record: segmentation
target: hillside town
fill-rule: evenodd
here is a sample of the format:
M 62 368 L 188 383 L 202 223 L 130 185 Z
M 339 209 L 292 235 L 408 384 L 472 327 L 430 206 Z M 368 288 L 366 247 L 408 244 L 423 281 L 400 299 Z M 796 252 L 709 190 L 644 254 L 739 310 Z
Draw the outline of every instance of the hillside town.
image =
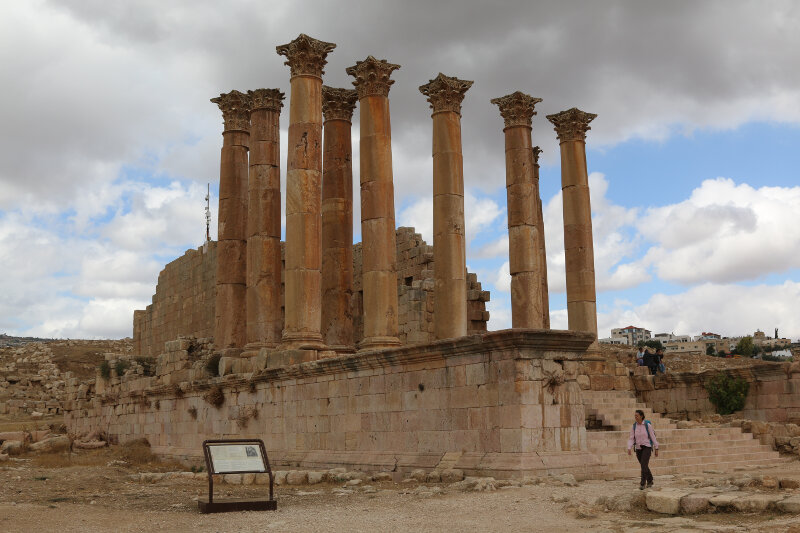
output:
M 626 327 L 612 329 L 610 337 L 599 339 L 599 343 L 629 346 L 649 346 L 663 348 L 666 353 L 689 353 L 696 352 L 708 355 L 727 356 L 743 355 L 748 356 L 758 356 L 763 353 L 775 357 L 792 357 L 792 348 L 800 348 L 800 338 L 795 342 L 788 338 L 779 337 L 779 329 L 775 328 L 773 336 L 767 336 L 764 331 L 758 329 L 751 335 L 734 336 L 730 337 L 711 332 L 703 332 L 694 336 L 684 334 L 666 333 L 658 333 L 652 334 L 651 330 L 631 325 Z

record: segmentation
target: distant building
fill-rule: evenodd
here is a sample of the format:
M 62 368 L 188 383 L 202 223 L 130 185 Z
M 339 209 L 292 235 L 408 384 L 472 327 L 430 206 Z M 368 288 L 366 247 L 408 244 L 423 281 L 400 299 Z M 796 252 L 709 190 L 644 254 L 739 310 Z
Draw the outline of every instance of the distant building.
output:
M 695 337 L 694 341 L 706 340 L 717 339 L 721 339 L 722 337 L 721 335 L 714 333 L 708 332 L 704 332 L 699 335 L 700 336 Z
M 603 338 L 598 340 L 598 342 L 607 344 L 624 345 L 628 345 L 627 338 L 623 337 L 609 337 L 607 338 Z
M 668 343 L 685 342 L 691 342 L 692 338 L 688 335 L 676 335 L 672 333 L 658 333 L 652 336 L 653 340 L 660 341 L 664 346 Z
M 768 347 L 775 348 L 787 348 L 791 343 L 791 339 L 783 338 L 773 338 L 767 337 L 763 331 L 757 330 L 752 337 L 754 346 L 766 348 Z
M 651 339 L 651 331 L 643 328 L 639 328 L 635 326 L 629 326 L 624 328 L 611 329 L 611 338 L 622 338 L 626 339 L 626 343 L 631 346 L 636 346 L 641 341 L 646 341 Z

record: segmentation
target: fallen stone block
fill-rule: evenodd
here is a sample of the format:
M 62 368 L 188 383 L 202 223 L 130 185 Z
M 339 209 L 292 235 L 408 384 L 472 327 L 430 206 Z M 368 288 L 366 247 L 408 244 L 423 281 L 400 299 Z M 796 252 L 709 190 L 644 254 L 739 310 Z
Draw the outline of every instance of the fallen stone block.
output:
M 242 485 L 242 474 L 224 474 L 223 479 L 224 483 L 232 485 Z
M 464 474 L 462 470 L 458 469 L 446 469 L 441 472 L 441 481 L 444 483 L 452 483 L 462 481 L 464 478 Z M 391 480 L 391 476 L 389 476 L 389 480 Z
M 325 476 L 325 472 L 315 471 L 308 471 L 307 478 L 308 484 L 317 484 L 323 481 Z
M 7 454 L 0 453 L 0 462 L 4 462 L 8 460 L 9 459 L 9 455 Z
M 286 477 L 286 485 L 299 485 L 306 484 L 308 480 L 308 471 L 303 471 L 293 470 L 289 471 Z
M 30 450 L 38 452 L 52 452 L 65 451 L 71 449 L 72 442 L 70 438 L 65 435 L 48 438 L 30 445 Z
M 732 502 L 741 497 L 742 497 L 742 494 L 738 492 L 733 492 L 729 493 L 725 493 L 716 495 L 709 499 L 709 503 L 713 506 L 718 509 L 726 509 L 732 507 Z
M 97 441 L 83 442 L 75 441 L 72 446 L 77 449 L 83 449 L 87 450 L 94 449 L 98 449 L 107 446 L 107 443 L 103 441 Z
M 426 478 L 427 474 L 424 470 L 418 469 L 417 470 L 413 470 L 409 476 L 412 479 L 419 482 L 424 482 Z
M 646 494 L 646 504 L 648 509 L 652 511 L 664 514 L 670 514 L 674 515 L 679 513 L 681 508 L 681 499 L 690 493 L 682 491 L 670 489 L 663 489 L 658 491 L 651 491 Z
M 11 455 L 18 455 L 22 454 L 25 450 L 25 443 L 20 440 L 5 440 L 0 447 L 0 453 Z
M 255 474 L 253 473 L 245 473 L 247 474 L 242 474 L 242 485 L 251 485 L 255 484 Z
M 387 472 L 378 472 L 380 473 L 373 474 L 372 477 L 372 481 L 379 482 L 383 482 L 392 481 L 392 478 L 393 479 L 391 474 Z
M 748 494 L 732 501 L 733 508 L 741 512 L 763 512 L 770 508 L 774 508 L 776 503 L 784 498 L 782 495 L 770 494 Z
M 289 471 L 275 471 L 273 472 L 274 480 L 274 484 L 277 485 L 285 485 L 288 472 Z
M 683 497 L 680 502 L 680 509 L 682 514 L 695 514 L 704 513 L 708 511 L 710 507 L 710 498 L 714 495 L 710 494 L 695 493 Z
M 800 480 L 793 478 L 781 478 L 779 481 L 779 485 L 781 489 L 795 489 L 800 488 Z
M 782 512 L 791 513 L 800 513 L 800 495 L 794 495 L 776 503 L 776 508 Z
M 11 441 L 24 441 L 29 439 L 29 435 L 25 432 L 21 431 L 14 431 L 12 432 L 0 432 L 0 442 Z

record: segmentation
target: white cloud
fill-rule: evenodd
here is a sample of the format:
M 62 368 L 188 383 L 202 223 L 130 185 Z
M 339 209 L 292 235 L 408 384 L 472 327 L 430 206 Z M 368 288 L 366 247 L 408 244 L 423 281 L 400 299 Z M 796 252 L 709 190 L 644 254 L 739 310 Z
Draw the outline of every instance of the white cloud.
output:
M 756 189 L 746 184 L 738 184 L 725 178 L 704 181 L 692 194 L 688 200 L 672 205 L 649 209 L 636 225 L 643 236 L 654 243 L 643 260 L 643 265 L 651 265 L 661 279 L 687 284 L 701 283 L 707 281 L 720 283 L 756 279 L 767 274 L 783 272 L 793 268 L 800 268 L 800 227 L 797 223 L 797 207 L 800 203 L 800 187 L 763 187 Z

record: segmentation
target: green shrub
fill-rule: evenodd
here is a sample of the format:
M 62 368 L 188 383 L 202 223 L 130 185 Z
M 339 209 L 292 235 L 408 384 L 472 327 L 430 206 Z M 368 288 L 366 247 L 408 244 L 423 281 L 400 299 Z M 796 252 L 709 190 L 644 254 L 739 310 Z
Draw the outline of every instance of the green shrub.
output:
M 705 387 L 709 395 L 709 399 L 716 409 L 717 413 L 724 415 L 730 414 L 743 408 L 749 391 L 749 383 L 745 380 L 741 378 L 734 378 L 724 373 L 720 373 L 705 382 Z
M 208 373 L 213 376 L 219 376 L 219 362 L 221 358 L 221 354 L 212 354 L 208 359 L 205 364 L 205 368 Z
M 110 365 L 108 361 L 105 360 L 100 363 L 99 368 L 100 374 L 103 379 L 106 380 L 110 379 L 111 373 L 111 369 Z
M 130 362 L 126 360 L 118 360 L 116 363 L 114 368 L 116 372 L 117 376 L 121 377 L 130 366 Z

